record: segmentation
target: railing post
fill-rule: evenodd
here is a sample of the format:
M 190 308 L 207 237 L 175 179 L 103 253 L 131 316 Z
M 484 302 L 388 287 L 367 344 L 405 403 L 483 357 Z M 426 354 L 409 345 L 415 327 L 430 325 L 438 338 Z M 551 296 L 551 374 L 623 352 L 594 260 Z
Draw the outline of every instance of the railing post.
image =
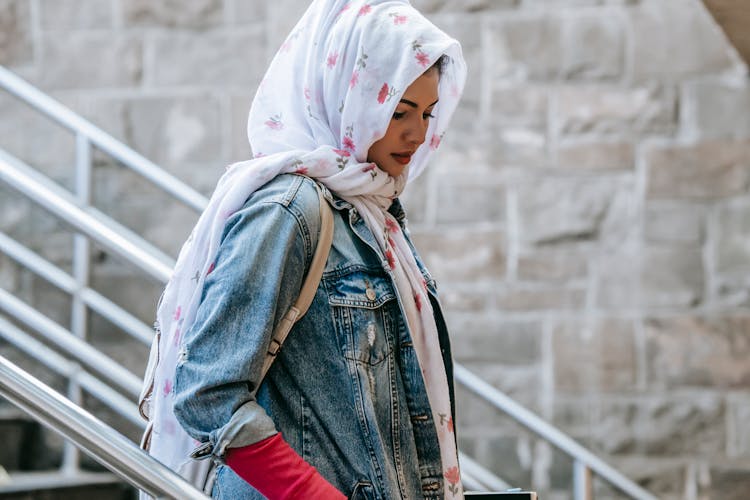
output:
M 584 463 L 578 460 L 574 460 L 573 467 L 573 500 L 592 500 L 593 496 L 592 473 L 590 468 Z
M 73 261 L 73 276 L 76 282 L 76 289 L 72 295 L 71 308 L 71 332 L 83 340 L 87 339 L 88 316 L 87 306 L 81 292 L 88 287 L 90 272 L 90 243 L 87 237 L 78 232 L 74 236 Z M 83 133 L 77 132 L 76 139 L 75 192 L 78 200 L 83 207 L 91 204 L 91 174 L 92 170 L 91 153 L 91 143 Z M 64 448 L 63 469 L 69 472 L 78 470 L 80 453 L 77 447 L 73 446 L 70 442 L 66 442 Z M 82 403 L 81 389 L 76 377 L 71 377 L 68 381 L 68 398 L 80 407 Z

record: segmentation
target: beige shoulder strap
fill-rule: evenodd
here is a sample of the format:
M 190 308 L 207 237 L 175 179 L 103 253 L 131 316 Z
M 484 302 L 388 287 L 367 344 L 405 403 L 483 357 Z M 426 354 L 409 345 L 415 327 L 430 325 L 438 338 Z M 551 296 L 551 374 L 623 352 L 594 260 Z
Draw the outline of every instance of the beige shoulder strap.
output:
M 332 243 L 333 233 L 333 213 L 321 190 L 319 185 L 315 183 L 319 199 L 321 219 L 321 229 L 316 249 L 308 272 L 297 300 L 280 322 L 275 331 L 270 343 L 268 352 L 264 362 L 261 379 L 264 378 L 273 361 L 278 353 L 294 323 L 306 313 L 317 291 Z

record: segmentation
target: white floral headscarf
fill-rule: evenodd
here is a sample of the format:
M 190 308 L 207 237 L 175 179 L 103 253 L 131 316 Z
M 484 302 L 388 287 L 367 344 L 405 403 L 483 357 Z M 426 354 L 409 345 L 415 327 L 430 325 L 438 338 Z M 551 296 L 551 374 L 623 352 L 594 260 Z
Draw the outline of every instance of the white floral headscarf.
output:
M 274 57 L 254 99 L 248 121 L 248 136 L 256 158 L 232 165 L 219 181 L 209 204 L 179 254 L 174 273 L 165 290 L 156 316 L 162 332 L 150 408 L 154 427 L 150 453 L 175 469 L 197 445 L 181 428 L 173 415 L 172 382 L 183 333 L 193 324 L 206 274 L 211 273 L 226 219 L 240 208 L 253 192 L 281 173 L 297 172 L 314 178 L 357 209 L 379 243 L 384 265 L 394 277 L 424 379 L 438 435 L 447 498 L 462 498 L 447 379 L 441 354 L 434 317 L 424 280 L 401 230 L 387 210 L 411 179 L 419 175 L 432 152 L 437 148 L 465 85 L 466 69 L 459 43 L 438 29 L 405 1 L 314 0 Z M 404 90 L 443 55 L 448 56 L 439 83 L 439 103 L 435 106 L 425 142 L 416 151 L 406 173 L 394 179 L 366 159 L 370 146 L 384 135 L 396 106 Z

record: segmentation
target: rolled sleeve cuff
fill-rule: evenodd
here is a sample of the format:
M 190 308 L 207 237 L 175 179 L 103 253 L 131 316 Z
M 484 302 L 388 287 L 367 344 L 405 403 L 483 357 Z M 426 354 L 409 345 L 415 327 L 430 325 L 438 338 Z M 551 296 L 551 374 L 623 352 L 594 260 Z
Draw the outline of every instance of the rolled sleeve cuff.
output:
M 255 401 L 248 401 L 238 408 L 226 425 L 210 433 L 208 442 L 199 446 L 191 453 L 191 457 L 195 459 L 207 458 L 210 456 L 223 461 L 227 449 L 249 446 L 278 433 L 272 420 L 261 406 Z

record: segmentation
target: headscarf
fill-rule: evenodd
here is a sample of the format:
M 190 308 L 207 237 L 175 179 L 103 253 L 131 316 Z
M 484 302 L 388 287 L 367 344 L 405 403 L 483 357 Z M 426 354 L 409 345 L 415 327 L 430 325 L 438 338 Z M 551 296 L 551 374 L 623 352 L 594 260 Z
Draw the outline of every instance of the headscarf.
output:
M 197 445 L 178 424 L 173 412 L 172 386 L 183 333 L 193 324 L 205 278 L 212 270 L 226 219 L 240 208 L 252 193 L 281 173 L 306 174 L 355 207 L 377 240 L 384 264 L 392 273 L 420 365 L 437 430 L 447 498 L 462 498 L 447 379 L 432 309 L 423 277 L 399 225 L 387 210 L 409 181 L 418 176 L 433 151 L 438 147 L 465 85 L 466 69 L 459 43 L 434 26 L 406 1 L 314 0 L 274 57 L 252 103 L 248 121 L 248 136 L 255 158 L 231 165 L 218 183 L 208 205 L 181 250 L 172 276 L 166 287 L 156 314 L 161 333 L 151 406 L 154 429 L 150 453 L 176 469 Z M 395 178 L 367 161 L 368 148 L 385 134 L 393 113 L 406 88 L 443 55 L 447 56 L 439 81 L 439 103 L 435 106 L 424 143 L 418 148 L 406 172 Z

